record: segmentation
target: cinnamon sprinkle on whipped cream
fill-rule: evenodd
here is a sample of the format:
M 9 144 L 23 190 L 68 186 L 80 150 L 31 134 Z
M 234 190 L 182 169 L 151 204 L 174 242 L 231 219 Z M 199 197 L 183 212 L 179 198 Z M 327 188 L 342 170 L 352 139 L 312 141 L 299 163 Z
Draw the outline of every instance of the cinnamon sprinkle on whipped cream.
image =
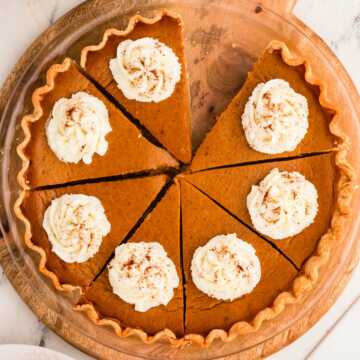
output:
M 294 91 L 286 80 L 279 79 L 273 79 L 264 83 L 260 83 L 256 86 L 248 100 L 242 116 L 242 123 L 248 144 L 255 150 L 262 153 L 271 154 L 278 154 L 289 151 L 293 151 L 305 136 L 308 129 L 308 112 L 309 114 L 307 99 L 302 95 Z
M 115 80 L 119 88 L 123 93 L 126 98 L 143 102 L 160 102 L 171 96 L 175 89 L 176 84 L 180 81 L 181 73 L 181 66 L 177 57 L 171 48 L 156 39 L 148 37 L 144 37 L 136 40 L 124 40 L 118 45 L 116 58 L 110 60 L 110 69 Z
M 136 242 L 132 243 L 128 243 L 118 246 L 115 251 L 115 256 L 108 266 L 109 281 L 112 287 L 114 293 L 127 303 L 135 305 L 135 310 L 141 312 L 145 312 L 152 308 L 162 304 L 167 305 L 174 295 L 174 288 L 179 287 L 179 280 L 176 268 L 173 262 L 168 256 L 162 245 L 156 242 Z
M 109 121 L 108 111 L 104 103 L 96 97 L 85 92 L 82 91 L 72 94 L 71 98 L 61 98 L 55 103 L 46 127 L 46 132 L 48 144 L 59 160 L 69 163 L 78 163 L 82 160 L 86 164 L 90 164 L 95 153 L 99 155 L 104 155 L 108 148 L 108 143 L 105 138 L 108 133 L 112 131 Z
M 104 209 L 99 199 L 95 197 L 81 194 L 66 194 L 54 199 L 44 213 L 43 226 L 52 245 L 52 250 L 59 258 L 68 263 L 81 263 L 86 261 L 95 255 L 98 251 L 101 245 L 103 238 L 110 232 L 111 226 L 107 219 Z
M 318 209 L 318 194 L 314 185 L 305 178 L 301 173 L 294 172 L 281 171 L 275 167 L 258 185 L 253 185 L 251 190 L 247 198 L 247 205 L 251 220 L 256 230 L 265 235 L 275 239 L 283 239 L 298 234 L 311 224 L 315 219 Z
M 260 280 L 261 276 L 261 267 L 260 262 L 252 245 L 238 238 L 236 234 L 229 234 L 216 236 L 203 246 L 196 249 L 191 264 L 192 279 L 197 288 L 209 296 L 221 300 L 229 300 L 231 301 L 251 292 L 256 286 Z

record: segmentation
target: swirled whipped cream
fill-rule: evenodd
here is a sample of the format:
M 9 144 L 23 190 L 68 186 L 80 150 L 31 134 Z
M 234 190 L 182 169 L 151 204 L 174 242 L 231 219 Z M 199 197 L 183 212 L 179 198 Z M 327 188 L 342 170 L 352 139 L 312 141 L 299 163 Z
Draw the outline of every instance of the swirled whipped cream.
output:
M 179 82 L 181 74 L 181 66 L 178 59 L 173 50 L 160 41 L 147 37 L 134 40 L 127 40 L 123 41 L 118 45 L 116 58 L 110 60 L 110 69 L 115 80 L 119 88 L 127 98 L 143 102 L 159 102 L 171 96 L 175 89 L 176 83 Z
M 261 277 L 261 267 L 260 262 L 252 245 L 238 238 L 236 234 L 229 234 L 216 236 L 203 246 L 196 249 L 191 264 L 192 279 L 197 288 L 209 296 L 221 300 L 233 300 L 251 292 L 257 285 Z
M 109 121 L 108 111 L 105 105 L 100 99 L 81 91 L 73 94 L 70 98 L 62 98 L 56 101 L 46 127 L 46 133 L 49 146 L 60 160 L 69 163 L 77 163 L 82 160 L 85 164 L 90 164 L 95 153 L 103 156 L 106 152 L 108 147 L 108 143 L 105 138 L 108 133 L 112 130 Z
M 168 256 L 162 245 L 156 242 L 139 242 L 137 243 L 128 243 L 118 246 L 115 251 L 115 256 L 109 265 L 109 280 L 114 293 L 127 303 L 135 305 L 135 311 L 144 312 L 161 304 L 167 305 L 174 295 L 174 288 L 179 287 L 179 280 L 174 262 Z
M 261 83 L 256 86 L 248 100 L 242 116 L 242 123 L 247 141 L 252 148 L 257 151 L 268 154 L 277 154 L 289 151 L 293 151 L 305 136 L 308 129 L 308 104 L 306 98 L 292 89 L 288 82 L 280 79 L 273 79 L 265 83 Z
M 53 200 L 45 212 L 43 220 L 43 226 L 52 245 L 52 251 L 65 262 L 70 263 L 81 263 L 86 261 L 95 255 L 99 249 L 103 239 L 110 231 L 111 226 L 107 219 L 103 206 L 98 198 L 81 194 L 65 194 Z
M 253 186 L 247 198 L 247 205 L 251 220 L 256 230 L 265 235 L 275 239 L 283 239 L 287 237 L 294 236 L 302 231 L 314 221 L 318 210 L 318 194 L 314 185 L 305 178 L 302 174 L 295 172 L 280 171 L 275 167 L 259 184 Z

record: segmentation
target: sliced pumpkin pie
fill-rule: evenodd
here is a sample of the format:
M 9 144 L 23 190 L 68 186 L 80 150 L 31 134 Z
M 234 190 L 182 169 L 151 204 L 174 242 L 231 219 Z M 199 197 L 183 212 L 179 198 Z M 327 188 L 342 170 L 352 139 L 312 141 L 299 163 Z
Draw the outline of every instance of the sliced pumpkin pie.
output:
M 39 267 L 40 271 L 50 277 L 59 289 L 64 284 L 75 286 L 88 286 L 105 264 L 116 247 L 125 237 L 136 224 L 154 200 L 167 181 L 167 176 L 160 175 L 151 177 L 111 182 L 80 185 L 55 189 L 24 192 L 21 205 L 21 213 L 17 210 L 20 217 L 26 224 L 25 240 L 29 247 L 38 252 L 41 256 Z
M 185 180 L 189 182 L 205 193 L 247 225 L 268 239 L 300 268 L 306 259 L 313 253 L 320 238 L 329 228 L 333 210 L 335 193 L 334 185 L 336 178 L 334 155 L 331 153 L 297 159 L 209 170 L 185 176 Z
M 116 264 L 111 263 L 95 281 L 87 288 L 78 308 L 87 312 L 93 319 L 102 318 L 116 319 L 122 327 L 139 328 L 152 335 L 167 328 L 179 336 L 184 335 L 183 318 L 183 293 L 181 276 L 180 253 L 180 188 L 176 182 L 168 190 L 162 199 L 148 216 L 130 239 L 126 245 L 135 244 L 143 247 L 145 243 L 154 246 L 154 244 L 161 245 L 175 266 L 179 280 L 178 286 L 174 290 L 171 300 L 165 305 L 163 304 L 149 308 L 148 295 L 143 295 L 140 304 L 135 295 L 130 296 L 124 285 L 119 291 L 120 296 L 114 293 L 117 281 L 116 276 Z M 137 268 L 143 267 L 147 268 L 146 278 L 151 278 L 151 267 L 155 266 L 156 259 L 150 259 L 151 255 L 147 250 L 147 259 L 143 259 L 142 265 L 136 261 L 135 255 L 125 260 L 126 264 L 119 271 L 128 271 L 127 275 L 133 276 Z M 161 273 L 166 270 L 166 263 L 159 264 Z M 132 280 L 132 285 L 136 286 L 136 280 L 142 281 L 140 276 Z M 122 298 L 133 300 L 133 303 L 127 302 Z M 111 281 L 108 278 L 113 270 Z M 144 262 L 149 262 L 145 267 Z M 162 290 L 163 296 L 166 291 Z
M 239 322 L 250 322 L 256 317 L 261 317 L 261 311 L 271 306 L 278 295 L 290 288 L 297 271 L 293 265 L 266 241 L 251 231 L 190 184 L 182 180 L 181 187 L 182 232 L 183 240 L 183 263 L 185 275 L 186 295 L 185 332 L 205 335 L 213 329 L 229 330 L 231 326 Z M 242 262 L 232 250 L 234 245 L 242 250 Z
M 93 78 L 122 105 L 127 112 L 149 130 L 153 136 L 179 160 L 184 163 L 189 163 L 191 159 L 191 134 L 190 111 L 188 81 L 184 51 L 183 36 L 183 24 L 181 18 L 177 15 L 165 10 L 157 16 L 150 19 L 137 15 L 130 19 L 129 24 L 126 30 L 109 29 L 105 31 L 102 41 L 97 45 L 85 47 L 81 55 L 81 64 L 89 75 Z
M 69 59 L 65 59 L 61 65 L 55 65 L 50 68 L 47 74 L 47 85 L 36 90 L 33 95 L 34 113 L 24 117 L 22 124 L 26 136 L 24 141 L 19 147 L 18 151 L 24 161 L 24 167 L 18 178 L 25 188 L 34 188 L 57 184 L 64 184 L 85 179 L 102 178 L 111 176 L 142 172 L 171 167 L 177 167 L 178 163 L 172 156 L 163 149 L 154 145 L 144 137 L 139 129 L 133 124 L 80 72 L 75 64 Z
M 241 89 L 218 119 L 195 154 L 191 167 L 192 171 L 270 159 L 291 157 L 304 154 L 324 152 L 334 149 L 334 139 L 329 128 L 334 112 L 322 106 L 319 100 L 320 92 L 319 87 L 315 86 L 308 82 L 310 75 L 306 74 L 304 62 L 293 55 L 283 42 L 273 41 L 257 61 Z

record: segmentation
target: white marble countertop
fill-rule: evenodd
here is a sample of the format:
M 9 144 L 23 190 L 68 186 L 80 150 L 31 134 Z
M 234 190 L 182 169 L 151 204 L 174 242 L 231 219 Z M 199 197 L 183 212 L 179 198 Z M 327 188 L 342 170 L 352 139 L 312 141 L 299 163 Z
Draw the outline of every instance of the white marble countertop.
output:
M 348 308 L 360 295 L 360 268 L 358 267 L 344 292 L 332 308 L 314 327 L 298 340 L 277 354 L 271 357 L 272 360 L 330 359 L 360 359 L 360 351 L 357 344 L 360 331 L 360 303 L 348 312 Z M 299 0 L 294 13 L 320 35 L 334 51 L 343 63 L 353 80 L 359 91 L 360 87 L 360 0 L 349 0 L 345 1 L 333 0 Z M 16 0 L 10 1 L 0 0 L 0 37 L 2 46 L 0 48 L 0 86 L 5 79 L 12 66 L 30 43 L 37 36 L 55 20 L 72 7 L 82 2 L 81 0 Z M 54 349 L 80 360 L 90 358 L 65 342 L 39 322 L 22 301 L 11 286 L 0 269 L 0 344 L 6 344 L 15 343 L 39 345 Z

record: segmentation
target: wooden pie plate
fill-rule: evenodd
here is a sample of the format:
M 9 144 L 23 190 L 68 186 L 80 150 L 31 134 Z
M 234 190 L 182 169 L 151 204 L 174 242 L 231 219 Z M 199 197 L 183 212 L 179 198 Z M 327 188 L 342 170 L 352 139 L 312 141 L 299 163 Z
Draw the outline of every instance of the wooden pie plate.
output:
M 30 97 L 33 89 L 42 82 L 41 77 L 50 64 L 61 60 L 66 54 L 78 60 L 80 50 L 84 45 L 96 43 L 105 29 L 111 26 L 123 27 L 130 15 L 138 11 L 149 16 L 160 7 L 172 8 L 183 15 L 186 31 L 186 47 L 191 81 L 194 145 L 198 144 L 216 116 L 224 108 L 241 84 L 248 69 L 271 39 L 283 40 L 293 49 L 313 63 L 325 82 L 331 85 L 329 95 L 337 105 L 345 130 L 352 140 L 351 160 L 358 174 L 360 170 L 360 100 L 355 88 L 343 67 L 324 43 L 291 13 L 295 1 L 275 0 L 271 1 L 229 0 L 221 1 L 196 0 L 174 1 L 90 0 L 68 13 L 54 24 L 36 40 L 24 54 L 8 77 L 0 94 L 1 134 L 1 203 L 0 212 L 3 238 L 0 242 L 0 261 L 7 276 L 19 294 L 38 317 L 58 334 L 78 348 L 98 358 L 110 359 L 135 359 L 139 357 L 157 359 L 204 359 L 217 358 L 236 359 L 255 359 L 270 355 L 295 340 L 311 327 L 332 305 L 348 281 L 352 271 L 357 263 L 360 248 L 358 239 L 360 198 L 357 191 L 353 206 L 354 212 L 342 237 L 336 245 L 329 263 L 322 268 L 321 275 L 316 287 L 303 302 L 288 307 L 275 320 L 264 323 L 259 332 L 241 337 L 230 343 L 216 343 L 208 349 L 190 347 L 180 350 L 163 343 L 145 345 L 135 338 L 119 339 L 107 329 L 95 326 L 81 314 L 71 311 L 71 300 L 58 293 L 36 270 L 37 257 L 25 249 L 22 240 L 23 228 L 14 218 L 12 207 L 19 189 L 15 178 L 21 164 L 15 153 L 16 146 L 22 139 L 19 123 L 20 117 L 31 109 Z

